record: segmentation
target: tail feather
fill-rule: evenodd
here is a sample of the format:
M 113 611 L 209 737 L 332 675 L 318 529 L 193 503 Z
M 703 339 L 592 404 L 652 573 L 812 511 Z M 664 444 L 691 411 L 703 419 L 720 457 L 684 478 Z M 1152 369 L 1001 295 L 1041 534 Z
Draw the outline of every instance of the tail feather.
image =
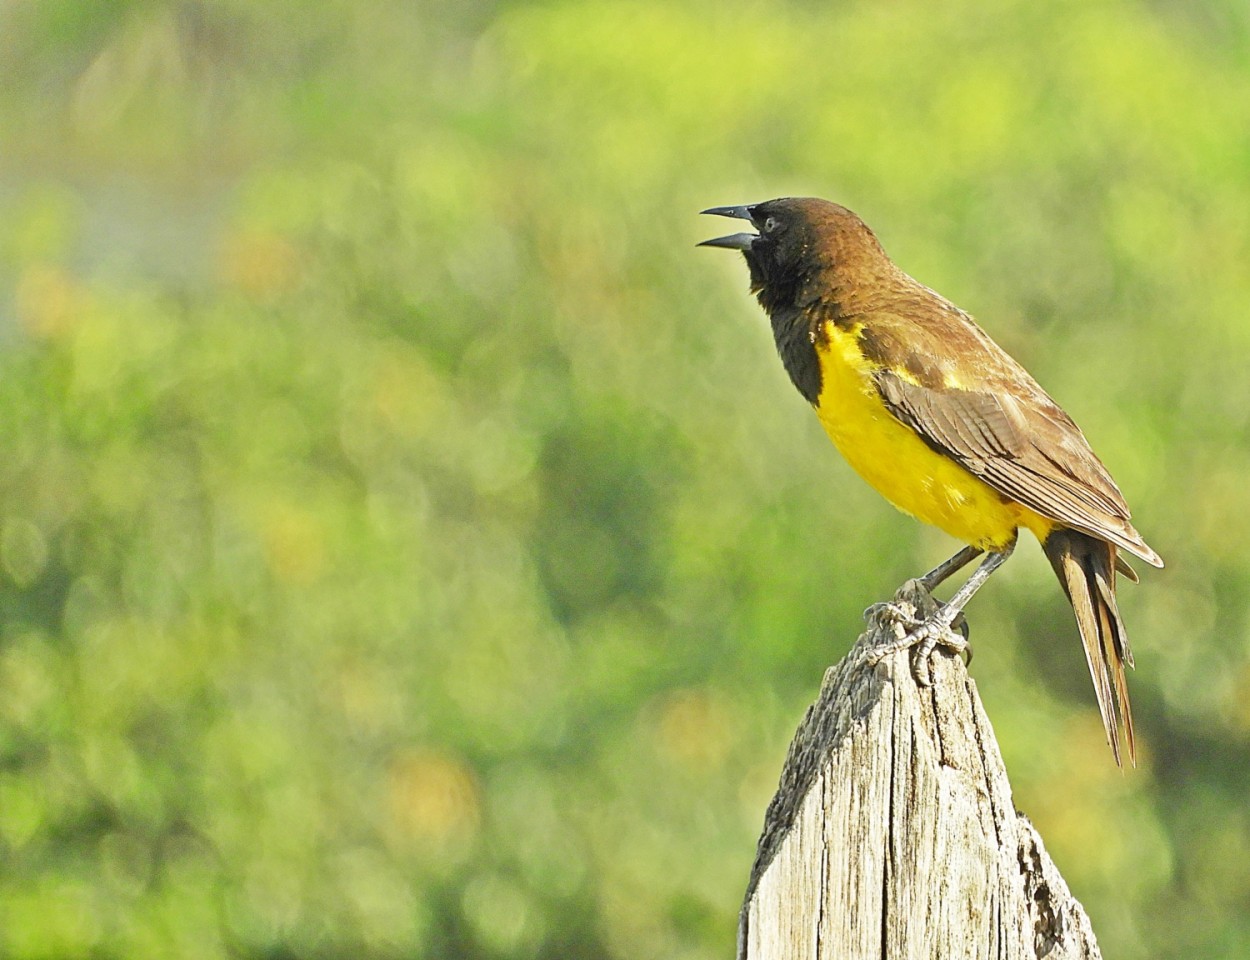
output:
M 1124 557 L 1117 552 L 1115 560 L 1116 570 L 1132 582 L 1136 584 L 1140 582 L 1139 576 L 1134 569 L 1127 561 Z
M 1048 536 L 1042 546 L 1074 609 L 1107 738 L 1117 762 L 1121 766 L 1121 725 L 1130 761 L 1135 766 L 1135 740 L 1125 666 L 1133 667 L 1132 654 L 1115 599 L 1115 573 L 1122 568 L 1116 546 L 1072 529 L 1057 529 Z

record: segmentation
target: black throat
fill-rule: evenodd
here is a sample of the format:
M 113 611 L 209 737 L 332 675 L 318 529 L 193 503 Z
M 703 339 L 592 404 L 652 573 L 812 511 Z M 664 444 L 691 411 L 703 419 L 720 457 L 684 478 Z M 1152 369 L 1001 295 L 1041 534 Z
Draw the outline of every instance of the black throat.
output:
M 817 343 L 823 339 L 822 312 L 812 304 L 800 305 L 799 298 L 803 280 L 797 272 L 781 268 L 774 259 L 771 244 L 756 242 L 757 249 L 743 251 L 750 270 L 752 288 L 761 306 L 769 316 L 778 353 L 793 384 L 809 403 L 816 405 L 822 389 L 822 378 Z

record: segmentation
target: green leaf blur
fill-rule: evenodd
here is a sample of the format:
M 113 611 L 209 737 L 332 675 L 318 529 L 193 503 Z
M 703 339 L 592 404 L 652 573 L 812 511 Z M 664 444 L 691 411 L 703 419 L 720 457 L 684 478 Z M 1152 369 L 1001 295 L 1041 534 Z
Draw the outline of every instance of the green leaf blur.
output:
M 1039 551 L 1027 543 L 971 608 L 976 675 L 1018 792 L 1112 958 L 1239 958 L 1250 954 L 1250 314 L 1250 15 L 1242 2 L 761 3 L 732 0 L 550 0 L 543 2 L 44 0 L 0 5 L 0 950 L 0 957 L 708 958 L 728 956 L 755 840 L 789 737 L 822 677 L 860 628 L 860 611 L 956 546 L 890 509 L 845 468 L 781 370 L 738 257 L 693 248 L 717 229 L 698 209 L 803 192 L 840 200 L 864 215 L 902 267 L 971 311 L 1072 413 L 1121 483 L 1141 530 L 1169 563 L 1122 593 L 1138 666 L 1132 681 L 1144 762 L 1122 776 L 1105 746 L 1073 619 Z

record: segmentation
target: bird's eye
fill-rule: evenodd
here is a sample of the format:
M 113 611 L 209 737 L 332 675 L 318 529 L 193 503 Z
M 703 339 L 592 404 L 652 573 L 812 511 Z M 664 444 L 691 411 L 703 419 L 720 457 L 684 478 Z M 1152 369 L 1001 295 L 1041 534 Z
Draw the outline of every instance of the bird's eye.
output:
M 767 217 L 762 226 L 762 231 L 765 233 L 771 233 L 777 228 L 778 224 L 777 218 L 774 216 Z

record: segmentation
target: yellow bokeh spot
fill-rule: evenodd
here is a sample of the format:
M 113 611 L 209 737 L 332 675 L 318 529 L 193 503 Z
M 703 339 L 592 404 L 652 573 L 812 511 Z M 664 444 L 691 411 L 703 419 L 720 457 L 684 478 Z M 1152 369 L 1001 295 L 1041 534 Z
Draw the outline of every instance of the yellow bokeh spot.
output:
M 723 699 L 712 691 L 688 689 L 672 693 L 661 706 L 656 734 L 659 749 L 676 765 L 694 772 L 715 770 L 722 766 L 733 743 L 733 718 Z
M 280 503 L 269 508 L 262 521 L 261 531 L 266 560 L 274 575 L 284 582 L 300 584 L 313 581 L 323 572 L 326 562 L 325 536 L 321 523 L 312 512 L 290 503 Z
M 294 287 L 299 277 L 299 255 L 294 246 L 283 237 L 275 233 L 259 231 L 243 231 L 228 238 L 221 251 L 221 272 L 226 283 L 256 299 L 269 299 L 287 292 Z
M 22 327 L 33 336 L 43 339 L 58 339 L 70 333 L 80 321 L 86 306 L 87 299 L 82 286 L 60 268 L 39 263 L 24 270 L 18 280 L 15 297 L 16 315 Z
M 476 779 L 465 760 L 452 754 L 430 750 L 408 750 L 397 755 L 389 766 L 387 798 L 392 822 L 402 835 L 431 845 L 442 846 L 471 839 L 477 833 L 480 817 L 480 793 Z
M 378 414 L 395 434 L 405 437 L 419 436 L 441 422 L 445 422 L 448 402 L 444 387 L 437 374 L 420 354 L 400 344 L 393 344 L 378 361 L 375 369 L 373 387 L 373 404 Z

